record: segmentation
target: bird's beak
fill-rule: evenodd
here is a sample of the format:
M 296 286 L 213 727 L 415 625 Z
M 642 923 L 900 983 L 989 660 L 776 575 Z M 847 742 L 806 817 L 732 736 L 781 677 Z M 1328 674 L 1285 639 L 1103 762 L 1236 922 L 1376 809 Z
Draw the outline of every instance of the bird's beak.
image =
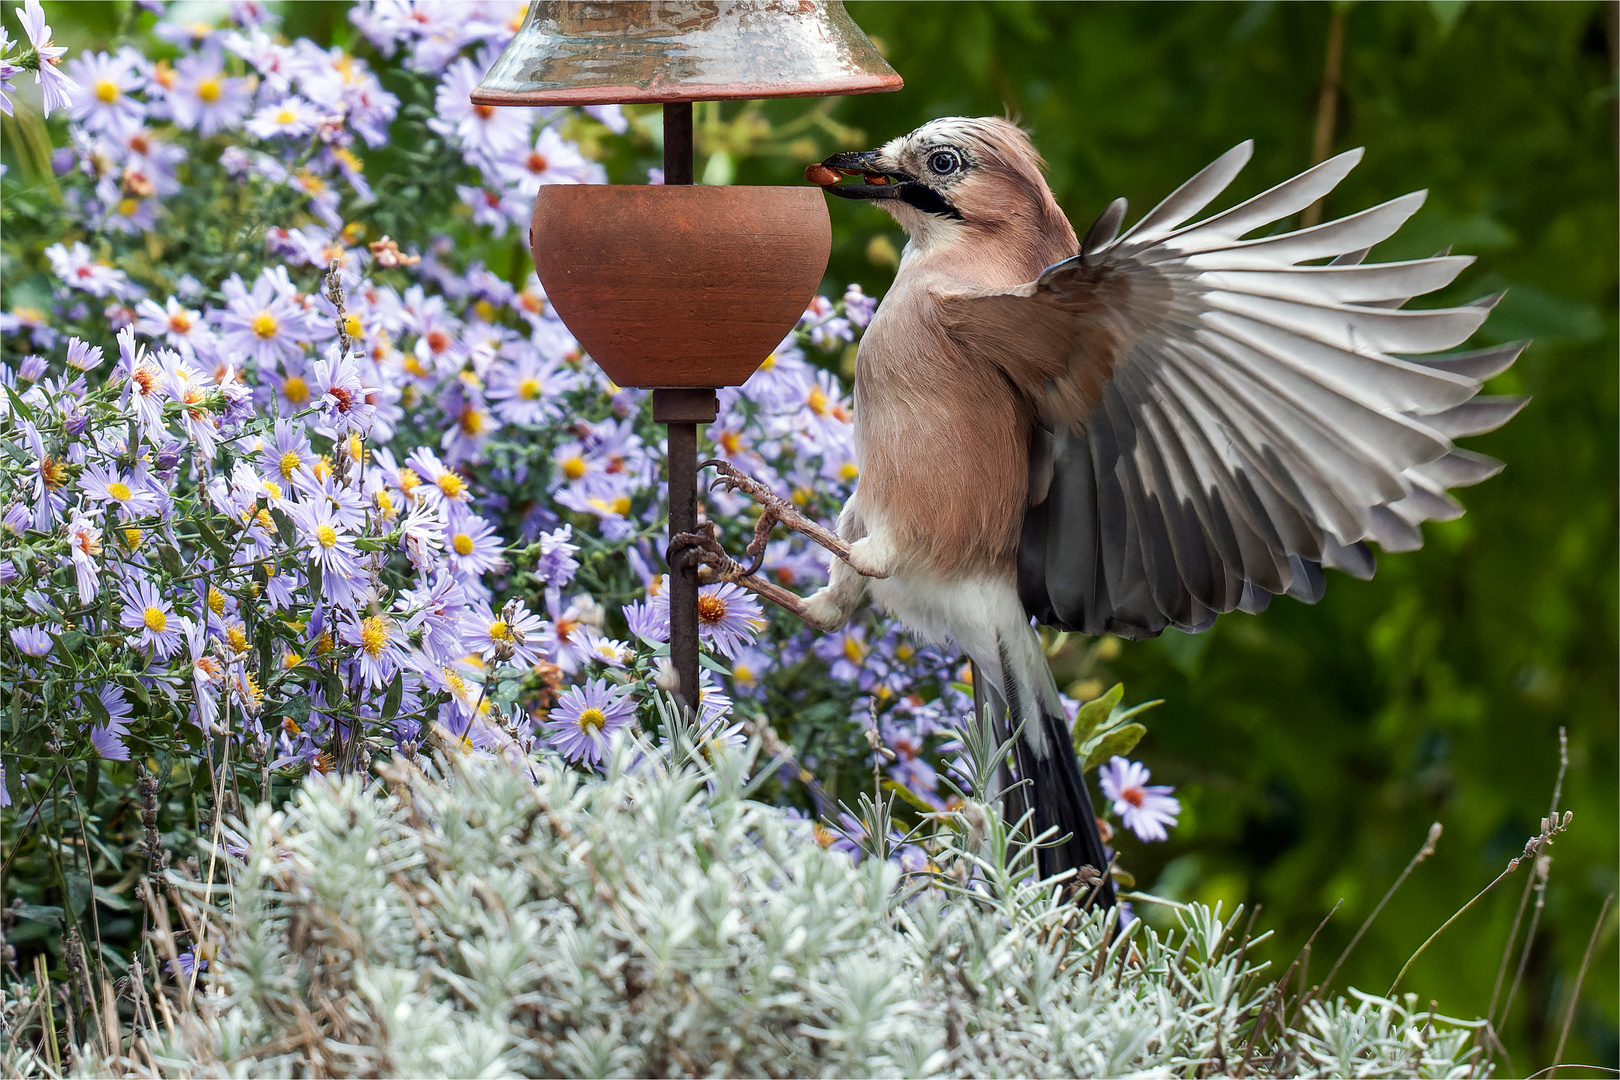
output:
M 916 178 L 905 172 L 885 167 L 880 162 L 881 152 L 876 150 L 857 152 L 843 152 L 831 155 L 817 165 L 809 166 L 806 171 L 806 178 L 823 187 L 830 193 L 847 199 L 872 199 L 877 200 L 903 198 L 906 187 L 915 183 Z M 845 176 L 861 176 L 865 182 L 856 184 L 842 184 L 838 182 Z

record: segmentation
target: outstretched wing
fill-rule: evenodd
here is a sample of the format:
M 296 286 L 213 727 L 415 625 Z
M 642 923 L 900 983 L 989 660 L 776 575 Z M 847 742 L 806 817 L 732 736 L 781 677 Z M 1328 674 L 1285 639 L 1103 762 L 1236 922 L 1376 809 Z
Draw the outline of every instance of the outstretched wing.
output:
M 1041 423 L 1031 453 L 1031 497 L 1019 553 L 1019 588 L 1025 607 L 1043 622 L 1089 633 L 1153 636 L 1169 625 L 1195 632 L 1232 608 L 1259 611 L 1279 592 L 1313 602 L 1322 595 L 1322 565 L 1368 578 L 1375 567 L 1366 540 L 1394 552 L 1421 546 L 1420 523 L 1463 513 L 1446 489 L 1479 482 L 1499 471 L 1501 463 L 1453 446 L 1452 439 L 1493 430 L 1523 406 L 1524 399 L 1476 397 L 1482 382 L 1513 363 L 1524 345 L 1425 357 L 1460 345 L 1482 324 L 1497 297 L 1447 309 L 1401 310 L 1407 299 L 1448 285 L 1472 259 L 1446 255 L 1408 262 L 1361 264 L 1369 248 L 1390 236 L 1422 205 L 1423 191 L 1318 226 L 1247 240 L 1242 237 L 1301 211 L 1331 190 L 1361 158 L 1359 149 L 1340 155 L 1227 211 L 1184 225 L 1225 188 L 1250 157 L 1251 142 L 1224 154 L 1116 239 L 1125 201 L 1117 201 L 1094 225 L 1079 253 L 1020 289 L 943 297 L 942 322 L 963 347 L 993 358 L 1034 403 Z

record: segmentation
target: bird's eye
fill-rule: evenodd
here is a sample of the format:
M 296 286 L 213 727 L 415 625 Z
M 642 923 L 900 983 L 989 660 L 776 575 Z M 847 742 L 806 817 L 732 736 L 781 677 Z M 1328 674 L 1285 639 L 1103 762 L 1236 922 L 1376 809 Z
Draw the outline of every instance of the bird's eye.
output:
M 954 152 L 943 150 L 935 153 L 930 157 L 928 164 L 930 169 L 934 174 L 942 176 L 948 175 L 958 170 L 960 166 L 960 160 Z

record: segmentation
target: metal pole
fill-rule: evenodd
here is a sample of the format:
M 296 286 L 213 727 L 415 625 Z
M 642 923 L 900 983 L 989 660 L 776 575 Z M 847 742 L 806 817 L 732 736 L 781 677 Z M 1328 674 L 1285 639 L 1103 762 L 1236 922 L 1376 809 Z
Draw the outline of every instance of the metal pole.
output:
M 712 388 L 654 389 L 654 417 L 667 425 L 667 452 L 669 491 L 669 536 L 693 532 L 697 526 L 697 424 L 714 422 L 718 405 Z M 679 680 L 678 692 L 695 719 L 699 696 L 698 619 L 699 583 L 696 574 L 697 564 L 677 558 L 668 578 L 671 630 L 671 660 Z M 689 102 L 664 104 L 664 174 L 666 185 L 693 183 L 693 145 L 692 106 Z

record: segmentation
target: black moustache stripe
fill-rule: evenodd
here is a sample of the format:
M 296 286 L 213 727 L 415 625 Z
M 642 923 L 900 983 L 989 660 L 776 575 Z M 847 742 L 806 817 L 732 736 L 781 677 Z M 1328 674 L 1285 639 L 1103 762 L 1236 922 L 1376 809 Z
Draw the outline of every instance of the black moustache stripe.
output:
M 948 219 L 962 220 L 962 215 L 935 190 L 920 183 L 908 183 L 901 186 L 900 199 L 916 209 Z

